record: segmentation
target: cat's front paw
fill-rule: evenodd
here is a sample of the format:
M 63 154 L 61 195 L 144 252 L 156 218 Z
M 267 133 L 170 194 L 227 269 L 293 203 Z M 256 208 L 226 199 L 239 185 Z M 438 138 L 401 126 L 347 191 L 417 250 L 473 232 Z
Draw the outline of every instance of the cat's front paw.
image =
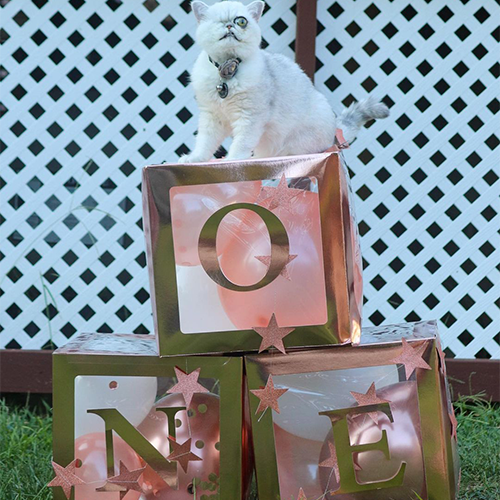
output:
M 191 154 L 185 154 L 181 156 L 180 156 L 178 160 L 178 163 L 181 164 L 187 163 L 191 163 L 193 162 Z
M 194 154 L 195 153 L 188 153 L 190 154 L 183 155 L 179 158 L 178 163 L 196 163 L 209 161 L 206 157 Z

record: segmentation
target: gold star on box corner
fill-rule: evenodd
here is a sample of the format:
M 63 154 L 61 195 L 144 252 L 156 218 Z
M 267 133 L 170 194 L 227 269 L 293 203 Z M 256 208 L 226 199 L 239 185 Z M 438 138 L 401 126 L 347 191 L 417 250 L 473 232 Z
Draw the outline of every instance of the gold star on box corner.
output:
M 73 486 L 84 484 L 86 483 L 75 474 L 77 464 L 81 463 L 79 459 L 74 459 L 67 467 L 63 467 L 52 460 L 52 465 L 56 476 L 47 486 L 52 488 L 55 487 L 61 487 L 67 499 L 69 500 Z
M 286 350 L 282 339 L 295 330 L 295 328 L 287 327 L 279 327 L 276 318 L 275 313 L 273 313 L 270 319 L 267 327 L 253 327 L 253 330 L 263 338 L 259 349 L 259 353 L 270 347 L 274 347 L 284 354 L 286 354 Z
M 453 408 L 451 408 L 451 410 L 448 414 L 450 420 L 451 426 L 451 432 L 452 438 L 456 441 L 458 440 L 457 436 L 457 432 L 458 424 Z
M 419 368 L 427 370 L 433 370 L 423 358 L 425 347 L 425 343 L 423 347 L 419 345 L 413 348 L 403 337 L 402 342 L 402 350 L 400 354 L 391 360 L 394 364 L 400 364 L 404 365 L 407 381 L 418 367 Z
M 272 375 L 269 375 L 265 388 L 261 389 L 251 390 L 250 392 L 260 399 L 259 405 L 256 411 L 256 414 L 260 413 L 264 411 L 268 408 L 271 408 L 278 413 L 280 413 L 278 402 L 278 398 L 288 391 L 288 388 L 282 389 L 278 389 L 274 387 L 274 383 L 272 379 Z
M 197 393 L 207 393 L 210 391 L 197 382 L 200 374 L 201 368 L 198 368 L 188 374 L 179 368 L 178 367 L 174 367 L 178 383 L 166 392 L 170 394 L 175 393 L 181 393 L 183 396 L 186 403 L 186 407 L 189 408 L 194 394 Z
M 443 376 L 446 376 L 446 359 L 445 361 L 446 354 L 443 350 L 440 342 L 438 340 L 437 345 L 437 352 L 439 357 L 440 365 L 440 370 Z

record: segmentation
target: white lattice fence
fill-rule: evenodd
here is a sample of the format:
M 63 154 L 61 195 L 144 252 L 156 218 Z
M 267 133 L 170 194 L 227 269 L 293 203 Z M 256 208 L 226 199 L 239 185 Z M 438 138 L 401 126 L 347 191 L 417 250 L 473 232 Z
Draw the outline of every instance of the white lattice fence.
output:
M 1 57 L 2 113 L 0 193 L 1 201 L 1 348 L 42 348 L 51 340 L 61 346 L 73 333 L 84 331 L 147 332 L 152 326 L 141 224 L 140 168 L 145 164 L 174 160 L 193 143 L 197 112 L 191 89 L 187 85 L 187 73 L 198 52 L 192 41 L 195 27 L 187 1 L 51 1 L 0 0 L 2 31 Z M 395 322 L 416 319 L 440 318 L 445 345 L 458 357 L 499 357 L 500 306 L 499 165 L 494 122 L 498 107 L 498 7 L 495 0 L 391 2 L 387 0 L 368 2 L 319 0 L 318 13 L 317 63 L 316 84 L 329 97 L 336 110 L 371 91 L 391 105 L 391 117 L 368 128 L 348 153 L 355 191 L 365 260 L 366 323 Z M 295 10 L 292 0 L 271 1 L 262 21 L 264 37 L 271 50 L 293 57 Z
M 317 72 L 317 84 L 322 91 L 333 90 L 333 102 L 349 102 L 351 95 L 358 99 L 371 91 L 391 105 L 391 118 L 373 125 L 353 147 L 350 166 L 355 173 L 352 184 L 360 199 L 358 205 L 363 252 L 366 263 L 365 275 L 366 317 L 375 323 L 438 317 L 445 344 L 454 354 L 463 357 L 499 357 L 500 307 L 499 266 L 499 168 L 495 117 L 498 124 L 498 37 L 499 9 L 495 2 L 446 2 L 442 1 L 392 2 L 387 0 L 374 2 L 320 2 L 318 17 L 325 28 L 319 36 L 318 58 L 324 65 Z

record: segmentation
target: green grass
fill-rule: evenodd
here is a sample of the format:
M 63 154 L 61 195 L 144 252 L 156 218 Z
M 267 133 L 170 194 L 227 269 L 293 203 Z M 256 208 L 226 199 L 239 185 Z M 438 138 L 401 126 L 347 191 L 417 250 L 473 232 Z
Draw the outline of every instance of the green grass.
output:
M 5 500 L 51 500 L 51 494 L 46 485 L 52 477 L 51 464 L 51 420 L 50 411 L 47 405 L 40 405 L 34 411 L 27 406 L 9 405 L 0 399 L 0 499 Z M 476 397 L 460 400 L 454 405 L 457 411 L 459 446 L 462 470 L 462 479 L 459 500 L 493 500 L 500 499 L 500 408 Z
M 461 481 L 460 500 L 500 500 L 500 407 L 492 405 L 476 397 L 459 400 L 455 405 L 458 423 L 458 437 L 462 476 Z
M 50 489 L 45 486 L 52 477 L 51 465 L 52 445 L 52 423 L 48 408 L 44 411 L 33 411 L 26 407 L 7 407 L 4 401 L 0 400 L 0 498 L 6 500 L 51 499 Z

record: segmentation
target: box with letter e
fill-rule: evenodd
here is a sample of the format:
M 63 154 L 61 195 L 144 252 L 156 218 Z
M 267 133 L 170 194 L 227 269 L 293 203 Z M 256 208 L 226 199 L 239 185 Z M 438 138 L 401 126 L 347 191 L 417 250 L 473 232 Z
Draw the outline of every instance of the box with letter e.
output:
M 246 356 L 246 360 L 259 500 L 310 500 L 334 498 L 341 500 L 453 500 L 456 496 L 459 473 L 456 440 L 456 423 L 447 386 L 443 356 L 434 321 L 392 326 L 363 328 L 359 346 L 340 346 L 291 353 L 287 355 L 267 354 Z

